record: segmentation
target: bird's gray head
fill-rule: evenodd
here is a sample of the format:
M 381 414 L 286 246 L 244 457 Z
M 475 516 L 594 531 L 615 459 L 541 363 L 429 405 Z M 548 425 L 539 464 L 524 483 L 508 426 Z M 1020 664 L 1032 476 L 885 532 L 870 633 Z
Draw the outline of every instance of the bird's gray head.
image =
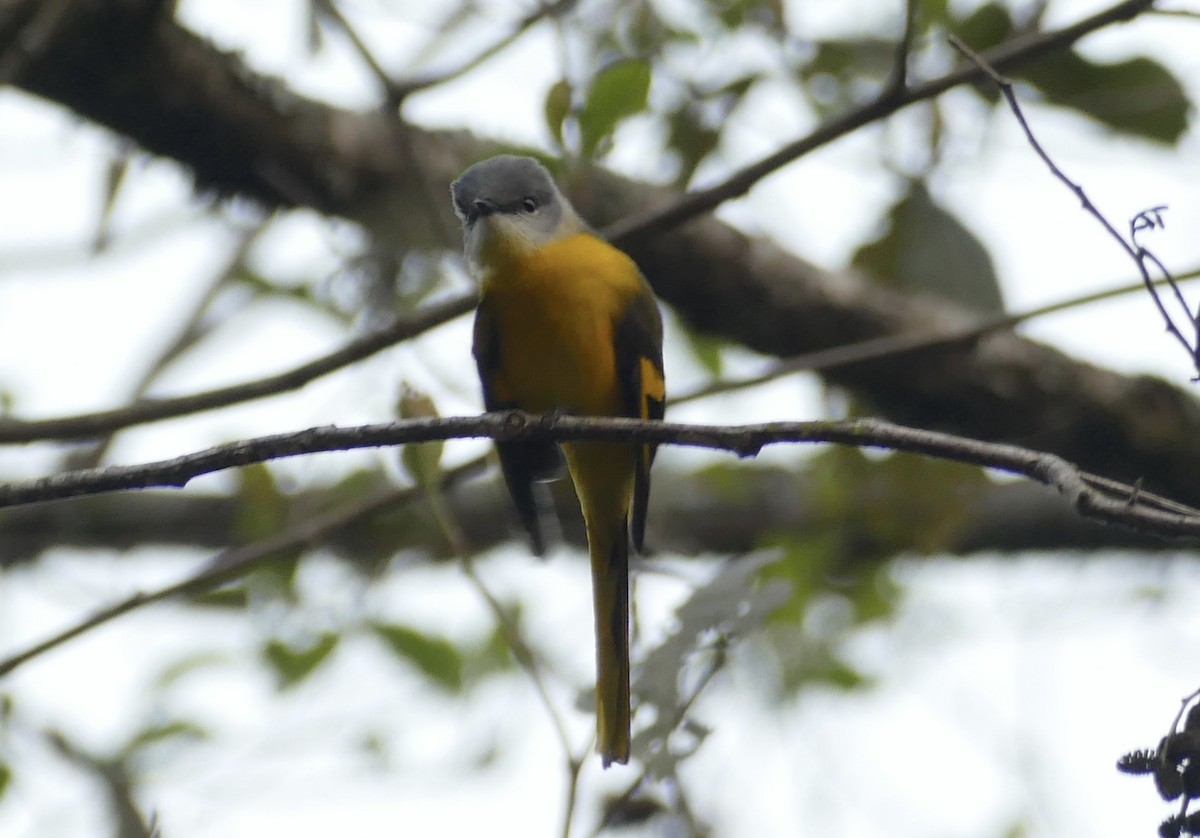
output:
M 532 157 L 501 155 L 480 162 L 467 169 L 450 187 L 456 213 L 463 224 L 466 255 L 473 273 L 480 274 L 504 260 L 581 231 L 582 223 L 545 168 Z

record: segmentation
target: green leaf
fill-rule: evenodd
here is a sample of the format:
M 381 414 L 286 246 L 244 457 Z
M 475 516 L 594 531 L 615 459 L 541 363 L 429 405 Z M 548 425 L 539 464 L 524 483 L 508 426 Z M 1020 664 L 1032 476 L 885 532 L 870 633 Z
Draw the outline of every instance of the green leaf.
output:
M 760 26 L 768 32 L 777 35 L 785 35 L 785 14 L 784 3 L 780 0 L 722 0 L 714 4 L 717 18 L 724 27 L 732 32 L 740 30 L 750 25 Z
M 977 53 L 981 53 L 1002 43 L 1013 34 L 1014 26 L 1010 12 L 1006 7 L 998 3 L 986 3 L 976 9 L 964 19 L 954 22 L 953 28 L 957 37 Z
M 785 549 L 779 559 L 764 568 L 763 577 L 767 579 L 784 579 L 789 585 L 790 597 L 771 617 L 773 623 L 801 623 L 812 601 L 828 590 L 828 581 L 830 570 L 844 554 L 842 533 L 831 529 L 794 536 L 788 535 L 773 543 Z
M 694 674 L 697 660 L 708 659 L 711 665 L 722 666 L 729 640 L 757 632 L 789 597 L 788 585 L 777 579 L 760 579 L 762 569 L 774 560 L 774 553 L 762 551 L 723 562 L 710 580 L 696 587 L 674 613 L 674 631 L 657 646 L 646 651 L 633 678 L 632 690 L 640 706 L 652 708 L 651 723 L 634 734 L 633 752 L 649 756 L 644 768 L 654 777 L 670 776 L 679 757 L 671 748 L 654 746 L 666 742 L 678 725 L 680 707 L 684 706 L 683 685 L 688 681 L 684 674 Z M 706 732 L 689 720 L 687 725 L 693 737 L 702 739 Z M 591 690 L 579 705 L 592 704 Z
M 461 692 L 464 685 L 462 655 L 452 643 L 443 638 L 434 637 L 408 626 L 390 623 L 371 623 L 371 629 L 397 657 L 414 666 L 439 686 L 451 692 Z
M 0 762 L 0 800 L 2 800 L 4 795 L 11 783 L 12 777 L 12 770 L 6 763 Z
M 698 108 L 692 102 L 687 102 L 667 116 L 668 135 L 666 144 L 675 153 L 679 163 L 680 170 L 675 179 L 676 187 L 683 188 L 688 184 L 701 161 L 718 146 L 720 135 L 719 129 L 707 126 L 701 116 Z
M 278 488 L 272 471 L 262 463 L 244 467 L 239 473 L 238 503 L 233 528 L 237 540 L 241 543 L 248 543 L 266 538 L 285 528 L 290 520 L 290 498 Z M 294 597 L 295 576 L 304 547 L 295 546 L 278 550 L 258 563 L 248 578 L 248 582 L 254 594 L 277 597 L 290 600 Z
M 503 627 L 496 624 L 483 642 L 471 648 L 464 658 L 464 681 L 474 682 L 492 674 L 511 670 L 514 665 L 514 659 L 508 636 Z M 520 629 L 521 612 L 518 604 L 505 607 L 511 625 L 515 626 L 519 637 Z
M 444 440 L 425 443 L 409 443 L 401 447 L 401 462 L 405 469 L 419 486 L 428 487 L 432 486 L 436 487 L 441 478 L 441 459 L 444 448 Z M 397 416 L 402 419 L 413 419 L 436 418 L 438 413 L 435 403 L 428 394 L 404 383 L 396 408 Z
M 697 331 L 681 323 L 681 331 L 695 360 L 715 379 L 721 376 L 723 365 L 722 348 L 727 345 L 726 341 Z
M 948 0 L 921 0 L 917 10 L 917 22 L 923 24 L 923 30 L 928 30 L 931 26 L 945 21 L 949 17 Z
M 813 686 L 828 687 L 843 691 L 849 691 L 871 685 L 869 679 L 841 656 L 829 641 L 803 636 L 800 629 L 793 627 L 783 627 L 769 632 L 770 639 L 778 657 L 779 673 L 783 695 L 793 695 L 800 689 Z
M 190 601 L 195 605 L 209 608 L 243 610 L 248 607 L 250 598 L 245 583 L 239 583 L 200 593 L 192 597 Z
M 852 266 L 869 274 L 880 283 L 907 293 L 937 296 L 981 313 L 1000 313 L 1005 309 L 999 283 L 991 257 L 980 241 L 955 217 L 937 204 L 921 181 L 911 180 L 905 194 L 887 212 L 887 232 L 881 237 L 861 247 L 852 258 Z
M 861 78 L 884 78 L 891 70 L 894 62 L 895 46 L 892 40 L 884 38 L 865 37 L 850 39 L 836 39 L 817 42 L 814 56 L 800 71 L 801 77 L 806 80 L 822 75 L 827 75 L 844 82 Z
M 323 632 L 314 641 L 302 647 L 294 647 L 277 640 L 271 640 L 263 647 L 263 657 L 275 672 L 280 689 L 293 687 L 305 679 L 323 662 L 327 659 L 337 646 L 341 636 L 332 632 Z
M 239 473 L 238 507 L 233 529 L 236 539 L 243 543 L 261 539 L 278 531 L 287 522 L 288 500 L 279 490 L 270 469 L 262 462 L 243 467 Z
M 708 92 L 693 90 L 680 106 L 666 115 L 668 130 L 667 145 L 677 156 L 681 168 L 675 179 L 675 185 L 681 189 L 686 187 L 700 163 L 717 147 L 724 127 L 733 111 L 760 78 L 759 74 L 746 74 L 738 77 Z
M 1182 85 L 1170 72 L 1157 62 L 1145 57 L 1138 57 L 1111 64 L 1094 63 L 1073 51 L 1061 51 L 1049 55 L 1017 73 L 1018 77 L 1026 80 L 1038 88 L 1050 103 L 1080 111 L 1115 131 L 1170 144 L 1176 143 L 1186 130 L 1190 104 Z
M 855 448 L 828 447 L 806 462 L 806 469 L 817 488 L 816 502 L 821 512 L 822 524 L 803 535 L 809 541 L 825 530 L 832 530 L 840 540 L 835 561 L 841 564 L 869 562 L 901 552 L 938 553 L 951 547 L 971 518 L 972 512 L 991 484 L 984 472 L 976 466 L 937 460 L 917 455 L 895 453 L 882 458 L 870 456 Z M 840 566 L 832 565 L 840 575 Z
M 552 85 L 547 92 L 544 103 L 544 113 L 547 126 L 558 147 L 563 147 L 563 123 L 570 111 L 572 102 L 572 91 L 570 83 L 563 79 Z
M 207 729 L 197 723 L 183 720 L 177 720 L 146 727 L 139 731 L 123 747 L 118 761 L 124 761 L 150 746 L 173 739 L 185 739 L 193 741 L 208 739 L 210 735 Z
M 641 59 L 628 59 L 614 63 L 600 72 L 593 82 L 578 118 L 582 142 L 582 156 L 586 159 L 592 159 L 603 140 L 610 136 L 621 121 L 646 109 L 651 78 L 651 67 L 649 62 Z
M 155 681 L 155 685 L 160 689 L 169 687 L 192 672 L 205 668 L 227 664 L 232 662 L 231 656 L 222 653 L 212 652 L 201 652 L 185 656 L 162 670 Z

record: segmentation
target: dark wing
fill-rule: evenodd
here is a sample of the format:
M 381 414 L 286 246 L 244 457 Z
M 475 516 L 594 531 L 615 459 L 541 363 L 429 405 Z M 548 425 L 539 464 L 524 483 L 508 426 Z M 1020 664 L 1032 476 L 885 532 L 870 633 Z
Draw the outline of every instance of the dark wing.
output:
M 541 517 L 533 487 L 533 481 L 552 479 L 561 474 L 561 457 L 554 442 L 532 441 L 497 442 L 496 447 L 506 485 L 522 523 L 529 535 L 532 551 L 539 556 L 544 553 L 545 543 L 541 526 Z M 509 401 L 501 378 L 498 328 L 485 296 L 477 308 L 474 329 L 473 351 L 482 388 L 485 407 L 489 412 L 517 407 Z
M 665 385 L 662 356 L 663 329 L 660 311 L 648 285 L 643 281 L 641 289 L 622 316 L 614 325 L 614 338 L 618 380 L 621 392 L 623 414 L 632 418 L 662 419 L 665 411 Z M 631 532 L 634 548 L 640 551 L 643 546 L 650 480 L 649 473 L 657 445 L 647 444 L 638 448 L 631 522 Z

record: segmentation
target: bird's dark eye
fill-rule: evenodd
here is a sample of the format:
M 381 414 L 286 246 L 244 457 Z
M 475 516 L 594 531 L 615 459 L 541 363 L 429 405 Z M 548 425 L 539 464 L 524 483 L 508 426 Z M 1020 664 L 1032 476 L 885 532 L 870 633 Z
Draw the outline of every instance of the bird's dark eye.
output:
M 535 199 L 531 197 L 525 197 L 522 201 L 521 205 L 523 210 L 528 213 L 532 213 L 536 211 L 538 207 L 538 205 Z

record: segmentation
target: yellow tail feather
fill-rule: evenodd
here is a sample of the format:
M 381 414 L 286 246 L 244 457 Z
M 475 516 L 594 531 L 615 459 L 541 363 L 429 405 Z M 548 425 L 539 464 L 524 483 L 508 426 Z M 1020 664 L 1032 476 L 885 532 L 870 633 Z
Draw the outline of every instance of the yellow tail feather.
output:
M 598 749 L 606 767 L 612 763 L 626 763 L 630 755 L 629 569 L 629 537 L 628 524 L 637 459 L 637 447 L 611 443 L 573 443 L 563 447 L 587 527 L 593 586 L 596 644 L 597 678 L 596 684 Z
M 630 698 L 628 540 L 626 520 L 622 518 L 618 529 L 604 537 L 589 533 L 593 586 L 596 642 L 597 674 L 596 690 L 598 747 L 605 767 L 614 762 L 624 764 L 630 757 Z

